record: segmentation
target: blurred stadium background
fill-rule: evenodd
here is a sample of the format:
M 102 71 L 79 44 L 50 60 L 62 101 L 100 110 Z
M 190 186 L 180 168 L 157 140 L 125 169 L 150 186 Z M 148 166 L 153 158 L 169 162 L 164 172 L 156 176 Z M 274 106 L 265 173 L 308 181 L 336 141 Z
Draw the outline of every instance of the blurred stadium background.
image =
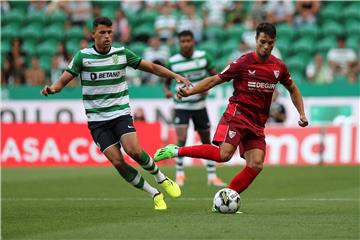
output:
M 82 103 L 79 81 L 74 81 L 59 94 L 45 99 L 38 93 L 44 84 L 49 84 L 58 78 L 76 52 L 81 48 L 92 45 L 91 35 L 91 23 L 96 16 L 104 15 L 114 20 L 114 46 L 125 46 L 146 59 L 164 63 L 169 56 L 179 51 L 175 33 L 186 28 L 194 31 L 198 49 L 205 50 L 213 56 L 218 71 L 245 52 L 254 49 L 254 26 L 264 20 L 275 23 L 277 28 L 277 39 L 275 53 L 287 64 L 293 79 L 298 85 L 304 96 L 306 111 L 311 125 L 303 130 L 297 127 L 297 114 L 286 91 L 280 85 L 278 89 L 279 95 L 273 107 L 281 106 L 285 109 L 286 119 L 278 123 L 273 121 L 268 123 L 266 164 L 277 166 L 272 170 L 280 175 L 279 167 L 293 166 L 299 170 L 298 179 L 310 169 L 320 165 L 330 165 L 340 174 L 335 177 L 341 179 L 348 174 L 352 174 L 351 182 L 358 188 L 360 155 L 359 111 L 360 81 L 360 1 L 241 1 L 148 1 L 1 1 L 1 161 L 4 186 L 13 187 L 3 192 L 7 206 L 1 219 L 10 222 L 6 237 L 27 237 L 20 233 L 14 234 L 17 225 L 12 224 L 11 211 L 20 207 L 9 200 L 18 197 L 33 197 L 36 187 L 32 186 L 22 189 L 26 185 L 15 185 L 23 175 L 25 183 L 37 175 L 52 179 L 52 169 L 36 169 L 27 167 L 78 167 L 80 172 L 86 171 L 82 167 L 97 167 L 109 165 L 97 149 L 88 132 Z M 172 102 L 164 97 L 161 80 L 128 68 L 127 75 L 132 107 L 141 144 L 151 154 L 164 144 L 177 142 L 172 123 Z M 215 127 L 232 93 L 232 84 L 224 84 L 213 89 L 209 94 L 208 109 L 213 129 Z M 350 210 L 358 215 L 355 223 L 359 224 L 359 208 L 353 205 L 358 202 L 359 189 L 348 196 L 341 191 L 334 198 L 350 197 L 357 198 Z M 224 167 L 218 172 L 225 174 L 228 181 L 240 167 L 230 170 Z M 243 165 L 244 161 L 236 153 L 233 159 L 224 165 Z M 163 162 L 170 176 L 174 173 L 174 159 Z M 189 130 L 188 145 L 200 143 L 193 131 Z M 204 163 L 198 159 L 186 159 L 185 164 L 189 166 L 197 166 Z M 212 189 L 200 196 L 192 188 L 195 197 L 211 197 L 216 190 Z M 60 170 L 54 178 L 68 178 L 66 171 Z M 42 196 L 50 198 L 51 194 L 46 196 L 48 186 L 42 184 Z M 106 175 L 94 177 L 105 183 Z M 346 238 L 357 237 L 353 229 Z M 97 172 L 89 170 L 88 177 L 93 176 Z M 260 197 L 250 191 L 249 197 Z M 44 237 L 49 239 L 55 236 L 50 234 Z M 66 235 L 55 235 L 61 239 Z M 72 196 L 82 190 L 75 190 Z M 206 207 L 211 200 L 207 199 Z M 40 206 L 35 204 L 32 209 Z

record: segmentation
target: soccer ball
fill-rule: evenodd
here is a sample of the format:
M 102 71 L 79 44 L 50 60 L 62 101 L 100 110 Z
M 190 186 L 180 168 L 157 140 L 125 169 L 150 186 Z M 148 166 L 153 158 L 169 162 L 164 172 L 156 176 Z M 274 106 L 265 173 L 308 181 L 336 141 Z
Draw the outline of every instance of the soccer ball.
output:
M 223 188 L 216 193 L 213 200 L 213 209 L 220 213 L 235 213 L 240 209 L 241 203 L 241 199 L 239 194 L 235 191 L 231 189 L 227 188 Z

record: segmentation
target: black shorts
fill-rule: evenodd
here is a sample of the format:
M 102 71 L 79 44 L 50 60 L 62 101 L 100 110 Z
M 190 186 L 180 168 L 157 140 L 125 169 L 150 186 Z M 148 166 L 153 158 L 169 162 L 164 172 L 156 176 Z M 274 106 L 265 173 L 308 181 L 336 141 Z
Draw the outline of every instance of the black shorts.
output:
M 117 144 L 121 145 L 119 142 L 122 135 L 133 132 L 137 132 L 133 124 L 133 118 L 129 115 L 121 116 L 117 118 L 107 121 L 102 122 L 102 124 L 98 124 L 98 127 L 94 128 L 89 126 L 93 139 L 102 152 L 107 148 L 112 145 Z M 89 123 L 89 125 L 91 124 L 93 123 Z
M 193 110 L 175 109 L 174 114 L 174 125 L 177 127 L 183 125 L 188 125 L 190 118 L 193 122 L 194 124 L 194 129 L 197 131 L 205 131 L 210 129 L 210 123 L 206 108 L 202 108 L 204 109 L 197 110 Z

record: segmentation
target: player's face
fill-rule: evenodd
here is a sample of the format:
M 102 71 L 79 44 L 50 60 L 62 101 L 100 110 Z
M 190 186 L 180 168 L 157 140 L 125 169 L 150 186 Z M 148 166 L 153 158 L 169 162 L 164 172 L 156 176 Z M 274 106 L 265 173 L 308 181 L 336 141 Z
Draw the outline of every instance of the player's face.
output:
M 183 36 L 179 38 L 180 49 L 182 53 L 187 54 L 188 54 L 192 53 L 194 45 L 194 39 L 190 36 Z
M 268 58 L 270 55 L 275 43 L 275 39 L 266 34 L 267 33 L 260 32 L 256 40 L 256 51 L 259 57 L 263 58 L 264 59 Z
M 96 47 L 100 48 L 98 49 L 101 50 L 105 50 L 105 51 L 111 48 L 113 31 L 112 30 L 112 26 L 100 25 L 98 25 L 94 31 L 92 36 L 93 36 L 95 43 Z

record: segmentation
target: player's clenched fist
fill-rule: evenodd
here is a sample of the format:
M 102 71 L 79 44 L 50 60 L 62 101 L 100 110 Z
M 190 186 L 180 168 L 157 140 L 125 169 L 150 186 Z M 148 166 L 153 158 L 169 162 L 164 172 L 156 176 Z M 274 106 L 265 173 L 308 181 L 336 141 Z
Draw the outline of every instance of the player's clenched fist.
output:
M 178 99 L 182 99 L 184 97 L 190 96 L 191 94 L 191 88 L 187 87 L 182 87 L 178 89 L 177 93 L 177 97 Z
M 300 116 L 300 120 L 298 122 L 299 126 L 304 127 L 305 127 L 309 124 L 307 119 L 306 116 Z
M 52 94 L 56 93 L 55 89 L 54 89 L 47 85 L 44 86 L 44 87 L 40 92 L 42 95 L 47 96 L 50 94 Z

